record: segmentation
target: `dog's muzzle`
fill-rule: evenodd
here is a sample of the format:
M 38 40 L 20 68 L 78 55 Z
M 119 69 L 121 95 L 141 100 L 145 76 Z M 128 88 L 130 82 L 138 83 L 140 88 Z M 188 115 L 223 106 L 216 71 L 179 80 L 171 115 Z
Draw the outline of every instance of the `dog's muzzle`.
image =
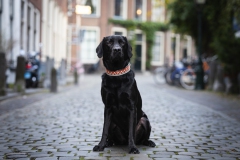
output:
M 113 48 L 112 51 L 111 56 L 111 60 L 116 61 L 117 61 L 123 58 L 124 57 L 122 52 L 122 48 L 118 47 L 120 48 Z

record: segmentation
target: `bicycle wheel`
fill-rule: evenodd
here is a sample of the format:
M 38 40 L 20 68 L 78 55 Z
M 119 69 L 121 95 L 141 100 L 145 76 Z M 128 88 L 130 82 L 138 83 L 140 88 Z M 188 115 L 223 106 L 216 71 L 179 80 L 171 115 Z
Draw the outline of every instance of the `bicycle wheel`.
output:
M 164 76 L 165 80 L 165 82 L 169 85 L 173 85 L 173 82 L 171 78 L 171 70 L 168 70 L 165 74 Z
M 180 78 L 180 82 L 182 87 L 189 90 L 193 90 L 195 86 L 196 75 L 193 69 L 188 69 L 184 71 L 183 71 Z
M 155 82 L 159 84 L 164 84 L 165 82 L 164 76 L 165 70 L 164 68 L 157 68 L 155 69 L 154 78 Z

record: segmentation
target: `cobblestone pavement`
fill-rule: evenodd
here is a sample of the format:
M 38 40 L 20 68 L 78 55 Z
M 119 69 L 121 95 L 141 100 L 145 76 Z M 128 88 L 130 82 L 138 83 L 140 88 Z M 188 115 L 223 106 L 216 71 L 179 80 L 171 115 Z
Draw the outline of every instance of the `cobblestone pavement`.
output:
M 154 148 L 143 146 L 138 146 L 141 153 L 137 155 L 127 153 L 127 146 L 116 146 L 108 148 L 101 152 L 93 152 L 92 148 L 100 141 L 103 123 L 103 105 L 101 101 L 100 88 L 100 75 L 85 76 L 85 80 L 81 82 L 80 86 L 37 102 L 31 104 L 23 108 L 17 109 L 0 116 L 0 159 L 35 160 L 69 160 L 78 159 L 83 160 L 92 159 L 97 160 L 101 159 L 118 160 L 142 160 L 153 159 L 157 160 L 180 159 L 186 160 L 195 159 L 240 160 L 240 124 L 233 120 L 227 118 L 207 107 L 170 94 L 149 83 L 154 83 L 150 76 L 138 75 L 136 77 L 138 85 L 143 101 L 143 109 L 147 114 L 150 120 L 152 127 L 151 139 L 158 145 Z

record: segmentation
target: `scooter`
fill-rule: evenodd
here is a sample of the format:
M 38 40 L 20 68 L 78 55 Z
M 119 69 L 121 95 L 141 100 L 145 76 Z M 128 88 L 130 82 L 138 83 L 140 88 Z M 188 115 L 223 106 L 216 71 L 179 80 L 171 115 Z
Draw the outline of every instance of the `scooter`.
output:
M 181 75 L 184 70 L 186 70 L 186 68 L 182 62 L 175 62 L 173 66 L 166 70 L 165 74 L 164 75 L 165 79 L 167 84 L 172 85 L 181 86 L 180 79 Z
M 36 64 L 35 64 L 30 60 L 29 59 L 26 63 L 25 67 L 26 69 L 24 76 L 25 80 L 26 88 L 31 88 L 29 87 L 37 88 L 38 86 L 38 70 L 39 66 Z

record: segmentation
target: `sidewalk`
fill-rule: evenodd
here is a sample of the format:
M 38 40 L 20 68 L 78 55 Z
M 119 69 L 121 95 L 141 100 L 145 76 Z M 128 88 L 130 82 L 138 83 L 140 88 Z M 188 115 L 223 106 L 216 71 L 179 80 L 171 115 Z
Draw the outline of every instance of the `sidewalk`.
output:
M 48 89 L 50 88 L 26 88 L 24 93 L 20 93 L 16 92 L 12 89 L 7 89 L 7 94 L 4 96 L 0 96 L 0 102 L 8 99 L 14 98 L 19 96 L 28 95 L 47 92 L 51 91 Z M 68 76 L 66 85 L 62 85 L 61 82 L 59 86 L 58 84 L 58 92 L 60 92 L 64 90 L 70 86 L 73 85 L 73 77 Z

